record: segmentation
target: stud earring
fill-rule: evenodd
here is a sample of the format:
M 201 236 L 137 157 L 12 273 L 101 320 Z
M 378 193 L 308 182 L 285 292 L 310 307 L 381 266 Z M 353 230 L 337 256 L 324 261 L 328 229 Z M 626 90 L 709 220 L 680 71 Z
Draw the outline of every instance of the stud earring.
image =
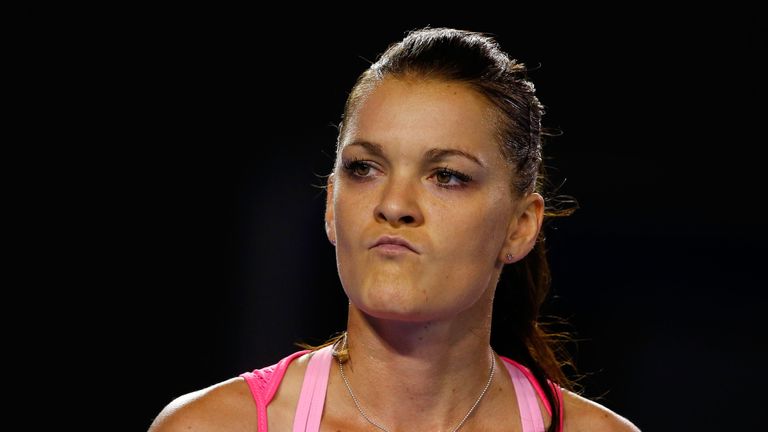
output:
M 507 253 L 506 255 L 506 259 L 508 263 L 512 263 L 512 262 L 514 258 L 512 254 L 511 253 Z

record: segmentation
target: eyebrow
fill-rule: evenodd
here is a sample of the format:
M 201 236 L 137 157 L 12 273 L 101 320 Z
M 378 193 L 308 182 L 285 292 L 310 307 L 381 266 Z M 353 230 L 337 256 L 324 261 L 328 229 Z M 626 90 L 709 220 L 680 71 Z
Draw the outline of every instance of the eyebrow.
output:
M 460 156 L 470 160 L 482 167 L 486 167 L 476 156 L 458 149 L 448 148 L 431 148 L 424 154 L 424 160 L 434 162 L 443 160 L 450 156 Z M 365 141 L 354 141 L 345 147 L 359 146 L 364 148 L 373 155 L 384 157 L 383 149 L 381 145 L 376 143 Z

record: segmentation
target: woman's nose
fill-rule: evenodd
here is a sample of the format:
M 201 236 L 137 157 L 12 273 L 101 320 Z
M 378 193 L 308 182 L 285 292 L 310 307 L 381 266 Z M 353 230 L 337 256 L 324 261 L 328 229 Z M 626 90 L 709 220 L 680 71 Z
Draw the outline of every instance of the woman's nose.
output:
M 418 201 L 418 197 L 416 189 L 418 186 L 411 180 L 403 180 L 389 181 L 387 185 L 383 189 L 381 198 L 375 209 L 375 218 L 381 222 L 386 222 L 393 226 L 408 225 L 420 225 L 423 221 L 423 216 Z

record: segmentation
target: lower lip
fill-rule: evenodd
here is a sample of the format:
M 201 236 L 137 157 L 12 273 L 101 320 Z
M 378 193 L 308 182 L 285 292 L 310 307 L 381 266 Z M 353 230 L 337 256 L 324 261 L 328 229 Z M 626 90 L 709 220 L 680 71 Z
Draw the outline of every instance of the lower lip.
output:
M 382 244 L 373 248 L 382 254 L 389 255 L 397 255 L 407 253 L 413 253 L 413 251 L 405 246 L 394 244 Z

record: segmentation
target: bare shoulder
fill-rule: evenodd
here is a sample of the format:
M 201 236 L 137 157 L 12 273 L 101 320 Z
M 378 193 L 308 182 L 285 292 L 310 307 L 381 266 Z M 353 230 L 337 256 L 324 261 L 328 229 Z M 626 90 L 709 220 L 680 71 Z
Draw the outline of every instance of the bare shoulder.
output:
M 243 378 L 233 378 L 223 382 L 204 389 L 181 396 L 169 403 L 160 413 L 149 428 L 149 432 L 195 432 L 256 431 L 257 425 L 256 409 L 247 384 Z
M 569 391 L 565 390 L 563 392 L 565 417 L 564 428 L 566 432 L 641 432 L 638 428 L 628 420 L 607 408 L 595 402 Z

